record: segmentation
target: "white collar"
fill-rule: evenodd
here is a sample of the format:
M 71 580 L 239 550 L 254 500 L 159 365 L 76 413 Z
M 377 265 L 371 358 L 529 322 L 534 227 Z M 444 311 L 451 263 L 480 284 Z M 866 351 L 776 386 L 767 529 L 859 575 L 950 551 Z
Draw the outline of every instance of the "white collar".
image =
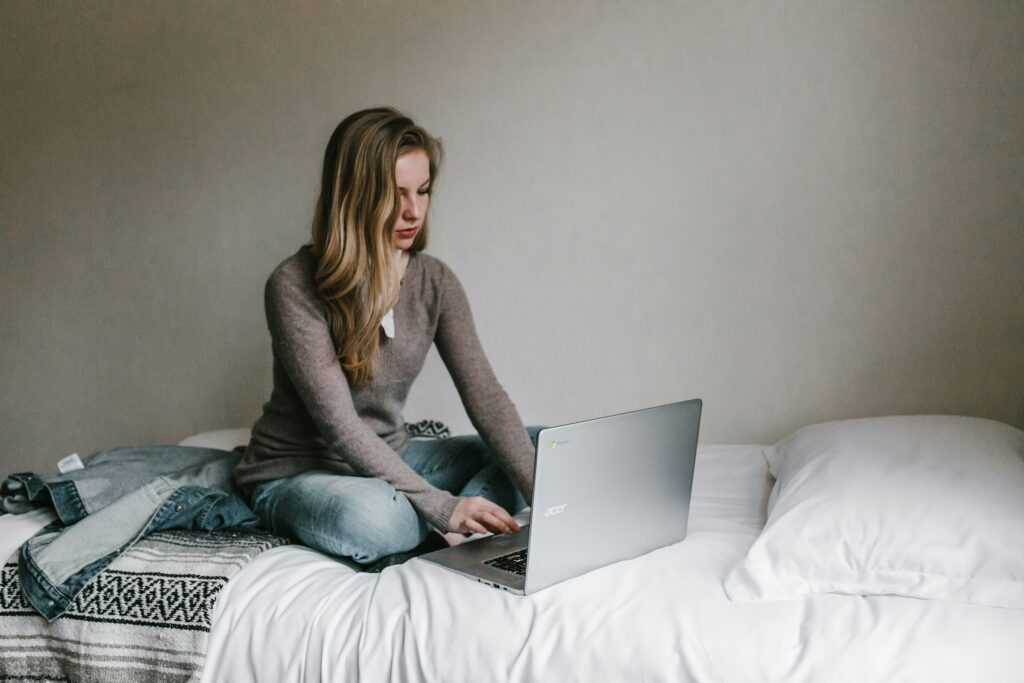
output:
M 385 314 L 381 320 L 381 326 L 388 338 L 395 338 L 394 307 Z M 401 259 L 402 253 L 402 249 L 396 249 L 396 259 Z

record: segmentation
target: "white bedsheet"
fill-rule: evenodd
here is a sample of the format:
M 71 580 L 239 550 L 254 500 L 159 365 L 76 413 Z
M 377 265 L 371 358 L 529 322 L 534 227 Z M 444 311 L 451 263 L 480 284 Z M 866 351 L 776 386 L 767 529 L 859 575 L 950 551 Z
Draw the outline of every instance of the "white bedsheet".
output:
M 688 538 L 679 544 L 597 571 L 524 598 L 478 584 L 417 559 L 374 576 L 357 573 L 342 563 L 296 545 L 268 551 L 246 566 L 224 587 L 216 609 L 203 682 L 258 681 L 613 681 L 678 682 L 851 681 L 1019 683 L 1024 680 L 1024 611 L 893 597 L 819 596 L 777 603 L 732 603 L 722 591 L 723 576 L 743 555 L 762 526 L 770 481 L 759 446 L 706 446 L 699 449 Z M 6 554 L 50 519 L 44 512 L 0 519 L 0 553 Z
M 376 575 L 357 574 L 345 565 L 300 547 L 277 548 L 256 559 L 227 585 L 218 604 L 204 681 L 701 681 L 922 681 L 1024 682 L 1024 611 L 891 597 L 822 596 L 767 604 L 729 602 L 722 589 L 722 579 L 751 544 L 764 522 L 764 509 L 771 481 L 759 446 L 704 446 L 699 451 L 688 537 L 684 542 L 602 569 L 524 599 L 465 579 L 418 559 Z

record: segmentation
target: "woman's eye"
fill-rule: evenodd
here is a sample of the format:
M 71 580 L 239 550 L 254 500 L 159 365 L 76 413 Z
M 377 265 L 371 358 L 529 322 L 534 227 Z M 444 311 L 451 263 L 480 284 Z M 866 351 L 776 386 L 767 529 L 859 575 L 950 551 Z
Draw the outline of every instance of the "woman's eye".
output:
M 428 195 L 432 192 L 429 188 L 425 190 L 419 190 L 418 193 L 420 195 Z

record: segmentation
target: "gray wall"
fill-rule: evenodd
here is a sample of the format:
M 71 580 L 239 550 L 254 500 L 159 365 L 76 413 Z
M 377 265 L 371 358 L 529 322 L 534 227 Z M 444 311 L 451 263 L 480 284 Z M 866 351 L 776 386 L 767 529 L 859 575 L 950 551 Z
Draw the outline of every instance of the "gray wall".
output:
M 59 456 L 120 444 L 168 442 L 201 430 L 252 424 L 270 390 L 270 351 L 262 310 L 262 285 L 271 268 L 307 239 L 323 145 L 337 121 L 355 109 L 386 102 L 406 110 L 445 141 L 449 157 L 435 199 L 433 253 L 452 265 L 467 288 L 490 360 L 527 423 L 559 423 L 697 396 L 705 398 L 704 442 L 771 442 L 798 426 L 821 420 L 892 413 L 963 413 L 1024 425 L 1024 4 L 1017 2 L 410 2 L 406 3 L 46 2 L 5 0 L 0 6 L 0 218 L 0 470 L 51 470 Z M 441 418 L 463 431 L 470 427 L 441 363 L 433 356 L 410 399 L 406 419 Z

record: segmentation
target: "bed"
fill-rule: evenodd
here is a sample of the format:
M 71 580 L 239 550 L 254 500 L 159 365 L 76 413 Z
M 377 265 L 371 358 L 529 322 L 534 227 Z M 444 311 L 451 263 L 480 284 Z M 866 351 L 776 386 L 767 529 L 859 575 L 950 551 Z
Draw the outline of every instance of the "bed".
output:
M 272 548 L 252 560 L 223 587 L 214 610 L 202 682 L 230 681 L 885 681 L 957 681 L 1018 682 L 1024 680 L 1024 609 L 993 606 L 955 599 L 926 599 L 888 595 L 815 594 L 763 601 L 730 599 L 724 585 L 764 531 L 773 484 L 771 447 L 703 445 L 698 450 L 688 536 L 683 542 L 604 568 L 524 598 L 469 581 L 418 559 L 375 575 L 359 573 L 345 563 L 297 545 Z M 6 553 L 45 519 L 30 524 L 9 516 L 0 518 L 0 551 Z M 197 441 L 216 446 L 225 433 Z M 1016 557 L 1017 539 L 1010 539 L 1010 558 Z

